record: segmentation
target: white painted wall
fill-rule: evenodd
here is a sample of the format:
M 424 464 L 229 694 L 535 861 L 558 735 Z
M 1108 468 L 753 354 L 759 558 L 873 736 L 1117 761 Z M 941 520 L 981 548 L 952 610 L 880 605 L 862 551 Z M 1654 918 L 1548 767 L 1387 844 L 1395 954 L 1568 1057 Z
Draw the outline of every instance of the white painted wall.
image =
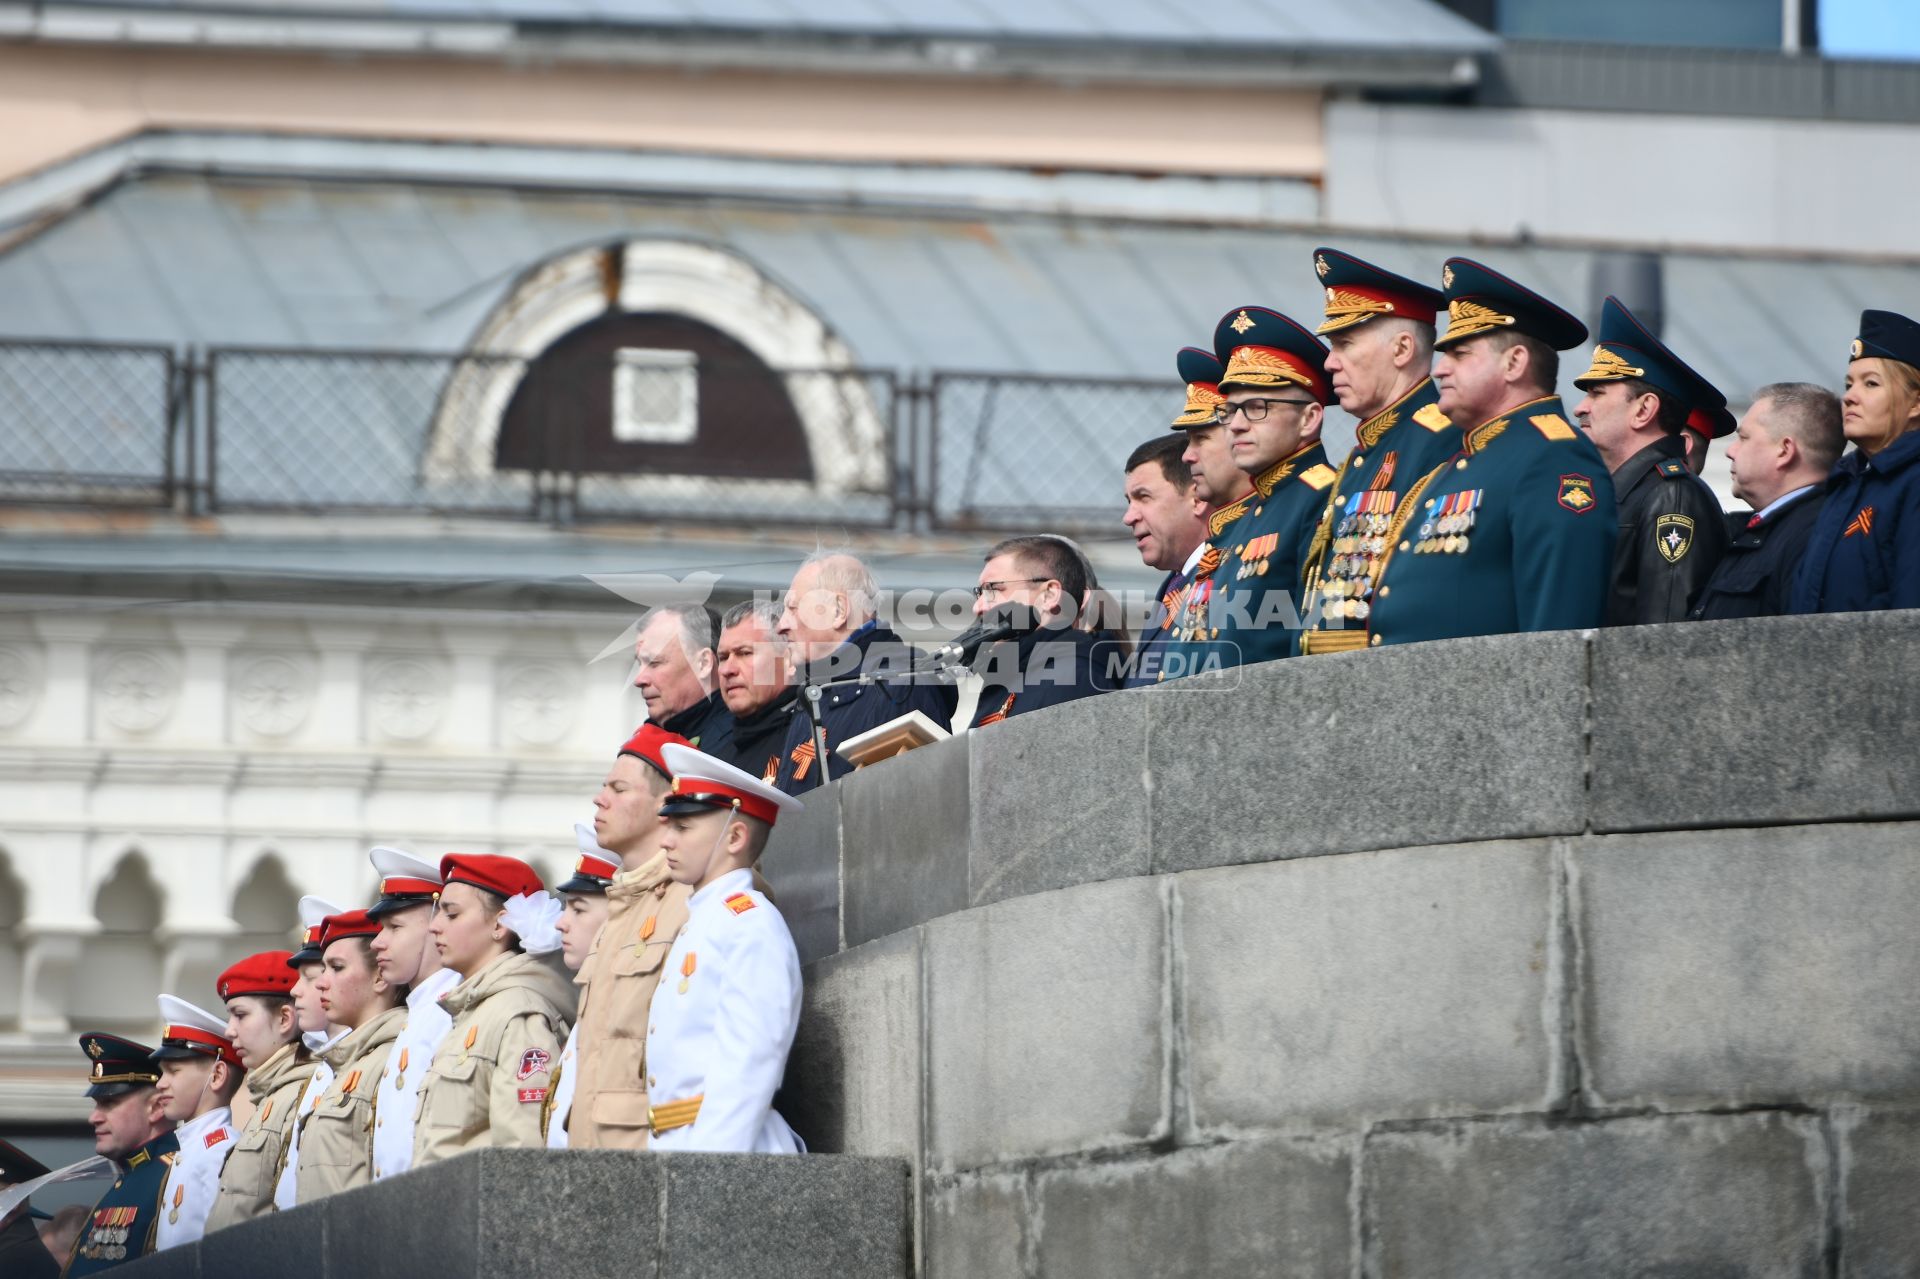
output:
M 612 752 L 644 715 L 623 655 L 588 665 L 629 620 L 621 614 L 519 615 L 459 611 L 53 601 L 15 598 L 0 602 L 0 921 L 8 922 L 0 949 L 0 1118 L 84 1117 L 81 1058 L 72 1033 L 103 1022 L 134 1033 L 154 1033 L 154 995 L 164 990 L 213 1006 L 212 976 L 251 949 L 291 942 L 299 893 L 364 905 L 376 885 L 365 854 L 373 843 L 395 844 L 431 858 L 456 849 L 525 855 L 549 878 L 572 867 L 574 818 L 584 815 Z M 265 932 L 263 894 L 285 898 L 277 938 Z

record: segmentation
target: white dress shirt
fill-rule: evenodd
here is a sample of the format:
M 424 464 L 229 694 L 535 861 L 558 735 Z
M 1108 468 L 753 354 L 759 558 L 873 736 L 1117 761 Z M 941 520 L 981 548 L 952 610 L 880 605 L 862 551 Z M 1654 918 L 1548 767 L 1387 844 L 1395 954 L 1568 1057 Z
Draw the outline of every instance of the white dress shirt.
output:
M 218 1190 L 220 1175 L 237 1134 L 229 1107 L 220 1106 L 183 1124 L 175 1132 L 180 1147 L 163 1186 L 155 1235 L 155 1251 L 201 1239 Z
M 766 897 L 752 888 L 752 872 L 743 868 L 724 875 L 690 897 L 688 920 L 669 952 L 650 1006 L 647 1057 L 649 1103 L 656 1108 L 701 1097 L 695 1122 L 654 1135 L 650 1149 L 797 1154 L 804 1146 L 772 1105 L 798 1025 L 802 987 L 797 952 L 783 917 Z
M 437 1001 L 460 984 L 460 973 L 445 967 L 413 986 L 407 998 L 407 1021 L 391 1046 L 376 1093 L 371 1172 L 375 1181 L 406 1172 L 412 1165 L 418 1087 L 452 1023 L 452 1017 Z
M 577 1081 L 578 1045 L 579 1027 L 577 1021 L 570 1031 L 561 1054 L 549 1112 L 546 1145 L 552 1149 L 568 1149 L 568 1136 L 566 1128 Z
M 323 1032 L 303 1032 L 302 1042 L 316 1060 L 315 1068 L 301 1096 L 291 1128 L 285 1164 L 276 1184 L 274 1198 L 276 1209 L 283 1211 L 292 1209 L 296 1204 L 295 1174 L 298 1164 L 298 1148 L 303 1125 L 321 1096 L 330 1086 L 335 1076 L 334 1068 L 324 1060 L 324 1054 L 349 1034 L 351 1029 L 345 1029 L 330 1037 Z

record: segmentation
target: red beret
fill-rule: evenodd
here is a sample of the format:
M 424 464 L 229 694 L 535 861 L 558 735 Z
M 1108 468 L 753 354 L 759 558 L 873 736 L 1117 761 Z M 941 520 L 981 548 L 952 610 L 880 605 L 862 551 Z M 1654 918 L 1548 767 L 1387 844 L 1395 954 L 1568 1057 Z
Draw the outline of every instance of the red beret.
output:
M 371 936 L 380 932 L 380 921 L 372 916 L 363 908 L 328 916 L 322 921 L 318 943 L 322 952 L 335 940 L 358 936 Z
M 691 747 L 692 743 L 686 737 L 661 729 L 651 721 L 641 725 L 617 753 L 639 757 L 649 763 L 665 777 L 671 778 L 672 772 L 662 755 L 662 747 L 668 744 L 676 744 Z
M 233 964 L 216 978 L 216 989 L 222 1000 L 242 995 L 289 995 L 298 978 L 297 972 L 288 965 L 292 953 L 283 949 L 258 953 Z
M 446 883 L 464 883 L 481 888 L 507 898 L 544 893 L 544 885 L 532 867 L 518 859 L 501 855 L 481 854 L 450 854 L 442 858 L 440 866 L 441 876 Z

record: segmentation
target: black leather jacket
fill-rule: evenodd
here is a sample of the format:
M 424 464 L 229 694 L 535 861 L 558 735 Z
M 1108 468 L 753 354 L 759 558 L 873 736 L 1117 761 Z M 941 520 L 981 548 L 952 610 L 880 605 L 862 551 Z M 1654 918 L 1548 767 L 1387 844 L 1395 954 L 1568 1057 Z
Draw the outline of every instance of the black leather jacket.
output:
M 1724 514 L 1714 493 L 1686 468 L 1684 442 L 1671 434 L 1640 450 L 1613 474 L 1619 517 L 1619 536 L 1615 546 L 1612 577 L 1604 625 L 1613 626 L 1684 621 L 1693 602 L 1719 562 L 1728 542 Z

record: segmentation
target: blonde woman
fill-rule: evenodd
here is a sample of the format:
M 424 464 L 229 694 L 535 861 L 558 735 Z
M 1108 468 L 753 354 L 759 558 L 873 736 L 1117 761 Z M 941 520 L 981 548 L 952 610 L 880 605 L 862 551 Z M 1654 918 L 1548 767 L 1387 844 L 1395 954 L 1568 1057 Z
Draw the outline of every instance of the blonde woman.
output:
M 413 1161 L 415 1168 L 473 1149 L 491 1146 L 543 1147 L 542 1123 L 552 1076 L 573 1017 L 575 995 L 564 970 L 542 958 L 561 947 L 556 925 L 562 905 L 546 892 L 536 872 L 523 861 L 506 856 L 454 854 L 443 859 L 440 869 L 445 882 L 429 933 L 444 965 L 463 979 L 440 1002 L 453 1019 L 422 1084 Z
M 371 1181 L 372 1137 L 376 1091 L 387 1057 L 405 1019 L 403 990 L 387 983 L 378 972 L 369 945 L 381 924 L 361 909 L 325 917 L 320 934 L 321 971 L 313 983 L 328 1021 L 348 1031 L 323 1054 L 332 1071 L 331 1081 L 303 1120 L 295 1178 L 296 1201 L 303 1204 Z
M 1840 612 L 1920 607 L 1920 428 L 1920 323 L 1895 313 L 1870 310 L 1862 313 L 1859 336 L 1852 343 L 1842 402 L 1844 435 L 1856 447 L 1839 461 L 1827 481 L 1825 499 L 1800 566 L 1790 610 L 1796 613 Z

